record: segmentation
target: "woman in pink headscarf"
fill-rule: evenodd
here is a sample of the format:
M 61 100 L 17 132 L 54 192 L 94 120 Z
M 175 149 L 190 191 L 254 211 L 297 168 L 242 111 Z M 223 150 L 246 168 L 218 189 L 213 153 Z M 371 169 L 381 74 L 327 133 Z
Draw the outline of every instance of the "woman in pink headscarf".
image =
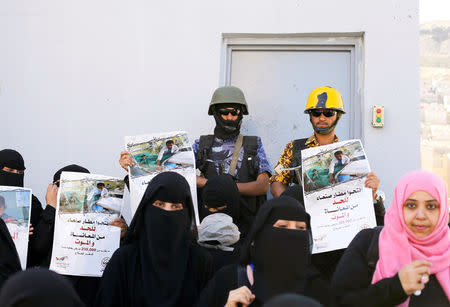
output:
M 424 171 L 415 171 L 407 174 L 400 180 L 395 189 L 393 201 L 385 216 L 385 225 L 383 229 L 366 229 L 360 232 L 349 245 L 338 266 L 333 277 L 332 285 L 338 295 L 340 304 L 346 306 L 450 306 L 450 246 L 449 211 L 446 186 L 442 179 L 432 173 Z

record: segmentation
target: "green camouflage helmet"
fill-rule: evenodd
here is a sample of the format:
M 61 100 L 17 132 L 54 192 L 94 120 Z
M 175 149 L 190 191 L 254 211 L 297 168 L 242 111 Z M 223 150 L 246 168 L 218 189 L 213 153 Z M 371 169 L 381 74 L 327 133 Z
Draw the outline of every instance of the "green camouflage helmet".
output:
M 216 89 L 212 97 L 208 111 L 208 115 L 213 115 L 213 106 L 220 104 L 232 104 L 230 103 L 240 104 L 242 107 L 242 111 L 244 115 L 248 115 L 248 109 L 246 101 L 243 92 L 239 88 L 232 86 L 223 86 L 225 87 L 220 87 Z

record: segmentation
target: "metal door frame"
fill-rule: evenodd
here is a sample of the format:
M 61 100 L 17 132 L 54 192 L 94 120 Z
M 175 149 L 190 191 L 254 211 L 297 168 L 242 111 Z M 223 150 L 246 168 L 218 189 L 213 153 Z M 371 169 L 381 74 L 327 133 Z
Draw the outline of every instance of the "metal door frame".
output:
M 350 92 L 353 93 L 350 97 L 350 102 L 346 101 L 345 104 L 349 104 L 350 108 L 354 112 L 347 112 L 345 116 L 349 116 L 349 137 L 361 139 L 364 145 L 362 126 L 363 128 L 365 119 L 363 112 L 364 98 L 364 51 L 363 47 L 364 39 L 364 32 L 353 32 L 351 33 L 312 33 L 290 34 L 257 34 L 235 33 L 222 33 L 221 65 L 219 84 L 221 86 L 230 85 L 231 78 L 232 56 L 233 51 L 341 51 L 350 53 Z

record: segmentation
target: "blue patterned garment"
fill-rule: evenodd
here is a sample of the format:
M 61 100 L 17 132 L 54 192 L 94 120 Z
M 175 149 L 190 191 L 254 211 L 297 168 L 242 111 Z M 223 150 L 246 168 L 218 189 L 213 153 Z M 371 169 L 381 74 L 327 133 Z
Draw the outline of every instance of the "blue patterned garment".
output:
M 214 138 L 213 145 L 210 155 L 211 159 L 215 166 L 218 173 L 228 173 L 236 141 L 237 141 L 237 136 L 231 139 L 225 140 Z M 264 150 L 260 137 L 257 137 L 258 147 L 257 152 L 257 156 L 259 160 L 259 170 L 258 174 L 265 172 L 271 177 L 271 169 Z M 242 162 L 244 152 L 244 148 L 242 146 L 239 156 L 235 176 L 236 176 Z M 197 160 L 197 155 L 199 148 L 199 139 L 196 139 L 192 147 Z

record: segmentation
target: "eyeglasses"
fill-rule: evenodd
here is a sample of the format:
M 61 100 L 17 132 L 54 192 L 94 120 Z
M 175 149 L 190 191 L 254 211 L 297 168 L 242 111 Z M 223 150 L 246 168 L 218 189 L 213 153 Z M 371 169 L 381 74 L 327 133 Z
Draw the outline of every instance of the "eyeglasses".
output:
M 331 117 L 335 115 L 336 114 L 336 110 L 326 109 L 312 109 L 314 110 L 310 110 L 309 113 L 310 114 L 315 117 L 319 117 L 323 114 L 326 117 Z
M 230 114 L 234 116 L 236 116 L 240 114 L 241 110 L 239 109 L 234 108 L 232 109 L 225 108 L 221 108 L 217 110 L 219 114 L 223 115 L 227 115 Z

